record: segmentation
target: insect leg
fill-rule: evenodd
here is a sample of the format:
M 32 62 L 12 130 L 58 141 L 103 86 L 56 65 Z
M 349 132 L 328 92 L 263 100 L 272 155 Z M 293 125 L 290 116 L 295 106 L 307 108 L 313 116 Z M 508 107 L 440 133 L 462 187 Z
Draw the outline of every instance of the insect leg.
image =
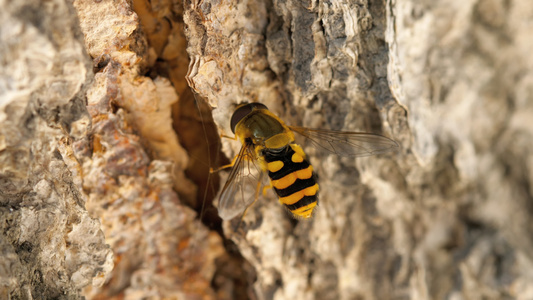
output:
M 238 155 L 236 155 L 233 159 L 231 163 L 226 165 L 221 166 L 216 169 L 210 168 L 210 174 L 215 173 L 224 169 L 230 168 L 234 166 L 236 161 L 238 157 Z M 227 139 L 237 140 L 237 138 L 236 136 L 232 137 L 222 134 L 220 134 L 220 137 L 229 138 Z
M 221 166 L 216 169 L 210 168 L 210 174 L 215 173 L 225 169 L 230 168 L 234 166 L 239 155 L 236 155 L 233 159 L 231 163 L 226 165 Z
M 234 136 L 232 137 L 224 134 L 220 134 L 220 137 L 225 138 L 227 138 L 233 140 L 237 140 L 237 136 Z
M 263 187 L 262 193 L 264 197 L 266 194 L 268 189 L 273 188 L 273 187 L 272 183 L 269 183 L 269 185 Z

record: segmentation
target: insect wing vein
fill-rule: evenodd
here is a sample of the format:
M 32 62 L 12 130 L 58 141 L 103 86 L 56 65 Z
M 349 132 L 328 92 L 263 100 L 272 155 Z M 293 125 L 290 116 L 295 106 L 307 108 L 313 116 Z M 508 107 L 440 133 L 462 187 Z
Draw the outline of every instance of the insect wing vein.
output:
M 399 147 L 398 143 L 393 140 L 383 136 L 375 134 L 358 132 L 350 132 L 307 128 L 294 126 L 288 126 L 291 130 L 300 134 L 312 142 L 315 147 L 343 156 L 357 156 L 357 157 L 374 155 L 391 151 L 397 151 Z
M 222 219 L 227 220 L 231 219 L 242 213 L 251 203 L 253 203 L 258 180 L 260 180 L 261 174 L 254 162 L 252 154 L 252 148 L 248 145 L 243 145 L 237 157 L 233 167 L 223 188 L 220 197 L 218 208 L 219 214 Z

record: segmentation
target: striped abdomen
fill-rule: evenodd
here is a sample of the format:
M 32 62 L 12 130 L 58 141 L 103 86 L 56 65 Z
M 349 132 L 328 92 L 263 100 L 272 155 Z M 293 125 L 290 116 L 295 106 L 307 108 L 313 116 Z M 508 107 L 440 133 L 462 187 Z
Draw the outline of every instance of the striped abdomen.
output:
M 317 193 L 318 187 L 316 174 L 313 172 L 313 168 L 307 160 L 302 148 L 295 144 L 290 144 L 280 150 L 276 151 L 269 149 L 264 149 L 263 153 L 271 183 L 275 191 L 279 197 L 279 201 L 287 207 L 295 216 L 305 218 L 311 217 L 313 210 L 318 203 Z

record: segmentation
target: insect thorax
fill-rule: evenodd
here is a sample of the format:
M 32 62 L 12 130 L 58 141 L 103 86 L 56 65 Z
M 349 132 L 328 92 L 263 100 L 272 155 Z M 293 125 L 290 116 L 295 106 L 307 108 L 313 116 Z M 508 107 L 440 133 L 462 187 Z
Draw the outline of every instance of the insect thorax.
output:
M 280 148 L 287 145 L 294 140 L 294 135 L 281 120 L 267 110 L 259 110 L 251 113 L 237 124 L 236 129 L 236 135 L 243 141 L 251 138 L 252 144 L 263 146 L 267 148 Z

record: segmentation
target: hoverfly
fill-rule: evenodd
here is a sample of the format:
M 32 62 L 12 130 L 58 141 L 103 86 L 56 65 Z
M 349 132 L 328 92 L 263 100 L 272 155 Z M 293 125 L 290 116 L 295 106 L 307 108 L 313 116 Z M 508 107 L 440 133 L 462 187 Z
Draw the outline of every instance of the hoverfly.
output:
M 232 167 L 231 171 L 220 195 L 218 209 L 221 219 L 229 220 L 242 213 L 258 198 L 263 176 L 266 172 L 270 180 L 270 187 L 273 187 L 281 203 L 297 218 L 309 219 L 318 203 L 318 192 L 319 188 L 316 175 L 303 150 L 295 141 L 294 131 L 309 140 L 317 147 L 342 156 L 367 156 L 396 150 L 400 147 L 397 142 L 386 137 L 370 133 L 338 131 L 288 126 L 264 105 L 260 103 L 247 103 L 238 105 L 231 118 L 231 128 L 236 138 L 242 143 L 242 147 L 230 165 L 221 168 Z M 245 189 L 256 186 L 256 193 L 245 193 Z M 256 163 L 260 169 L 255 176 L 253 170 Z M 255 196 L 245 200 L 244 194 L 251 194 Z

